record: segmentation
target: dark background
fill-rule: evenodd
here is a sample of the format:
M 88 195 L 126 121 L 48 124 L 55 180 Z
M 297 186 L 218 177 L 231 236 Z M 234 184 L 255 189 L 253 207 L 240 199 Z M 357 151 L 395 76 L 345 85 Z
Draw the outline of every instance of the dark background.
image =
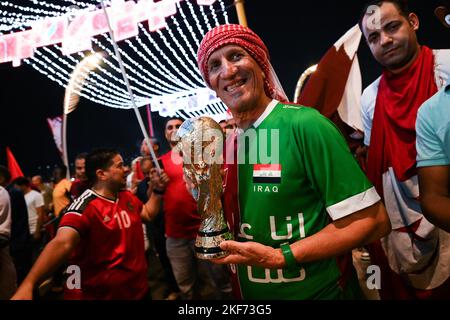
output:
M 246 0 L 245 5 L 249 26 L 264 40 L 270 51 L 273 65 L 288 97 L 292 99 L 297 79 L 306 68 L 318 62 L 324 53 L 350 28 L 356 23 L 364 2 L 355 0 L 341 1 L 304 1 L 282 0 L 276 1 L 254 0 Z M 25 64 L 18 68 L 12 68 L 11 64 L 0 64 L 0 164 L 5 164 L 5 146 L 10 147 L 23 171 L 27 175 L 41 174 L 48 175 L 53 167 L 61 161 L 46 121 L 47 117 L 54 117 L 61 114 L 64 89 Z M 128 161 L 138 154 L 142 136 L 134 112 L 130 110 L 119 110 L 98 105 L 82 98 L 76 111 L 69 115 L 68 128 L 68 141 L 69 159 L 72 163 L 76 154 L 97 147 L 114 147 L 120 150 Z M 412 0 L 409 5 L 419 16 L 421 23 L 419 34 L 420 43 L 435 48 L 448 48 L 450 32 L 439 23 L 433 12 L 442 1 L 438 0 Z M 381 71 L 362 40 L 359 55 L 364 87 L 376 78 Z M 157 135 L 163 141 L 162 128 L 164 119 L 153 113 L 153 120 Z M 229 8 L 232 23 L 238 23 L 234 8 Z M 147 118 L 145 108 L 140 109 L 145 122 Z M 164 143 L 163 150 L 168 147 Z

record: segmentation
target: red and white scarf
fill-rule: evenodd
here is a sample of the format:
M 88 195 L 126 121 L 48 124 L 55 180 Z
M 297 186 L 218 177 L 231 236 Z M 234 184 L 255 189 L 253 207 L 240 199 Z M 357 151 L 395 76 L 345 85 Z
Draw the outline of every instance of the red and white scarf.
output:
M 368 177 L 374 184 L 378 192 L 382 196 L 382 175 L 392 166 L 396 177 L 401 182 L 409 179 L 417 174 L 416 163 L 416 132 L 415 127 L 418 109 L 427 100 L 438 91 L 435 81 L 434 66 L 434 58 L 432 50 L 425 46 L 422 46 L 418 57 L 410 67 L 398 74 L 394 74 L 384 70 L 379 86 L 375 108 L 368 160 Z

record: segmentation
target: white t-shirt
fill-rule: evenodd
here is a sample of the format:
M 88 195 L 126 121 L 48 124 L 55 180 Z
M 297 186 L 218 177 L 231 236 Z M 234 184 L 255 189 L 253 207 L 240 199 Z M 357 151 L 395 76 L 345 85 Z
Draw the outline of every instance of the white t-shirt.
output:
M 44 200 L 42 194 L 34 190 L 32 190 L 26 194 L 25 195 L 25 200 L 27 205 L 28 211 L 28 217 L 30 233 L 34 234 L 36 230 L 37 221 L 38 219 L 37 208 L 44 206 Z
M 0 235 L 4 236 L 9 238 L 11 230 L 11 215 L 10 198 L 8 193 L 7 190 L 0 186 Z

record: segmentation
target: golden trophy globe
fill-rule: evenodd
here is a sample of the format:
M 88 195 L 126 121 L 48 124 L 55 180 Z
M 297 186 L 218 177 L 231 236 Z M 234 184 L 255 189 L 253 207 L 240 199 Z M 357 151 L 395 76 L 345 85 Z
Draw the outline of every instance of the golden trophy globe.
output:
M 220 248 L 220 242 L 227 240 L 232 240 L 233 237 L 225 220 L 223 210 L 221 199 L 223 189 L 221 170 L 223 162 L 223 148 L 224 136 L 220 125 L 212 119 L 208 117 L 200 117 L 193 119 L 188 119 L 179 128 L 176 136 L 178 141 L 177 148 L 182 153 L 183 163 L 183 170 L 186 178 L 190 183 L 192 194 L 197 203 L 199 213 L 201 217 L 201 224 L 197 236 L 195 244 L 195 249 L 197 257 L 201 259 L 209 259 L 220 258 L 228 254 Z

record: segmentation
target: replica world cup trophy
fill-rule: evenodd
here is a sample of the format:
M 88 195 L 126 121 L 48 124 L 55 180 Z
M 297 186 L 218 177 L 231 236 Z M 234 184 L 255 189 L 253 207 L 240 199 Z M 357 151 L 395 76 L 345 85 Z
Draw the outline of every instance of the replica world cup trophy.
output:
M 201 224 L 197 236 L 195 244 L 195 249 L 197 257 L 203 259 L 212 259 L 222 257 L 228 254 L 220 248 L 220 243 L 225 240 L 232 240 L 233 236 L 230 232 L 224 217 L 221 199 L 223 186 L 222 181 L 221 169 L 223 161 L 223 133 L 219 124 L 209 117 L 201 117 L 187 120 L 179 127 L 177 134 L 178 150 L 181 151 L 183 158 L 183 169 L 185 176 L 191 183 L 193 197 L 195 198 L 201 218 Z

